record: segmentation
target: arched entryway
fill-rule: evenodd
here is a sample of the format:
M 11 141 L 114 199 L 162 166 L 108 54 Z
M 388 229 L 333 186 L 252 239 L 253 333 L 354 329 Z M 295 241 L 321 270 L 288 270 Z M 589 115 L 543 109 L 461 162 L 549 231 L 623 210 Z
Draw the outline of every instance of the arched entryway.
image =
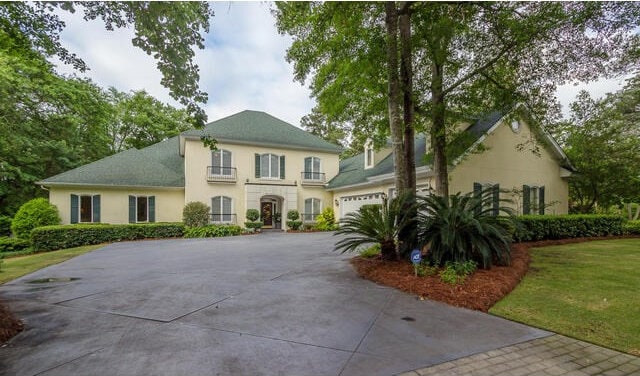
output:
M 260 213 L 261 221 L 264 223 L 263 228 L 270 229 L 282 229 L 282 225 L 283 217 L 282 213 L 283 211 L 283 203 L 284 199 L 282 197 L 274 195 L 265 195 L 260 198 Z

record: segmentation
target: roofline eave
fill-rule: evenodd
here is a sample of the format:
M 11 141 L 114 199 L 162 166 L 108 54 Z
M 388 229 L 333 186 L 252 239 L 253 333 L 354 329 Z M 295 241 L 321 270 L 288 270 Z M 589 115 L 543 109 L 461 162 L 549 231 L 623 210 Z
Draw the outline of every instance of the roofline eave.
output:
M 312 151 L 334 154 L 341 154 L 345 149 L 335 146 L 340 149 L 333 150 L 320 148 L 308 147 L 303 146 L 287 145 L 265 142 L 256 142 L 233 139 L 223 138 L 214 137 L 217 142 L 222 143 L 235 144 L 239 145 L 262 146 L 270 147 L 293 150 Z M 195 140 L 199 140 L 202 138 L 200 136 L 188 135 L 181 135 L 184 139 Z

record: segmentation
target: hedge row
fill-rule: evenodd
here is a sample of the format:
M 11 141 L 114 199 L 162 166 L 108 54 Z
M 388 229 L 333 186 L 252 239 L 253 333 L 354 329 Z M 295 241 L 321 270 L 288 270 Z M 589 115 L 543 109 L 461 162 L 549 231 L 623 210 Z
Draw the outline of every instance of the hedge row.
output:
M 635 220 L 637 221 L 630 221 L 626 222 L 623 226 L 624 234 L 640 235 L 640 220 Z
M 47 226 L 34 229 L 31 235 L 31 241 L 33 249 L 37 251 L 48 251 L 101 243 L 118 241 L 144 239 L 149 238 L 169 238 L 182 237 L 186 228 L 180 223 L 154 223 L 152 224 L 134 224 L 116 225 L 100 224 Z
M 30 246 L 30 242 L 26 240 L 17 238 L 4 237 L 0 237 L 0 253 L 5 252 L 14 252 L 21 251 L 26 249 Z
M 619 216 L 605 215 L 528 215 L 518 217 L 521 227 L 515 231 L 514 237 L 516 241 L 534 241 L 556 239 L 609 236 L 614 235 L 623 235 L 623 226 L 625 219 Z
M 234 236 L 242 234 L 242 227 L 235 225 L 206 225 L 208 226 L 196 227 L 189 227 L 185 229 L 184 236 L 186 238 L 196 238 L 217 237 Z

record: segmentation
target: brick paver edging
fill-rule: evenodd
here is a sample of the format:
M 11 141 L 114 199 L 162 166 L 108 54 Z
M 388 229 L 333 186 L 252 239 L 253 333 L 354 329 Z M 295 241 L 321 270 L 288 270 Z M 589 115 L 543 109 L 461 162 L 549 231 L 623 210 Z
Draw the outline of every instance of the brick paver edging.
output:
M 445 376 L 449 375 L 490 376 L 591 376 L 599 375 L 608 376 L 623 376 L 640 375 L 640 358 L 556 334 L 550 336 L 466 357 L 429 367 L 401 374 L 400 376 L 421 376 L 432 375 Z

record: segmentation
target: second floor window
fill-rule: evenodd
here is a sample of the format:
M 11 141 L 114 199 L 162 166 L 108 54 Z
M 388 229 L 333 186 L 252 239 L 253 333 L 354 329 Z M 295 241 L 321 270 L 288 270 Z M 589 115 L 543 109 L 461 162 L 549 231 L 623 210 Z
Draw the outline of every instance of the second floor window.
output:
M 232 175 L 231 152 L 227 150 L 217 150 L 212 152 L 212 166 L 211 173 L 214 175 L 219 175 L 228 176 Z
M 265 154 L 256 154 L 255 157 L 256 161 L 255 166 L 255 174 L 256 178 L 283 179 L 285 178 L 285 156 L 280 156 L 270 153 Z
M 311 180 L 321 180 L 320 162 L 320 158 L 316 157 L 308 157 L 304 159 L 304 179 Z
M 225 196 L 217 196 L 212 198 L 212 222 L 216 223 L 225 222 L 232 222 L 232 198 Z

